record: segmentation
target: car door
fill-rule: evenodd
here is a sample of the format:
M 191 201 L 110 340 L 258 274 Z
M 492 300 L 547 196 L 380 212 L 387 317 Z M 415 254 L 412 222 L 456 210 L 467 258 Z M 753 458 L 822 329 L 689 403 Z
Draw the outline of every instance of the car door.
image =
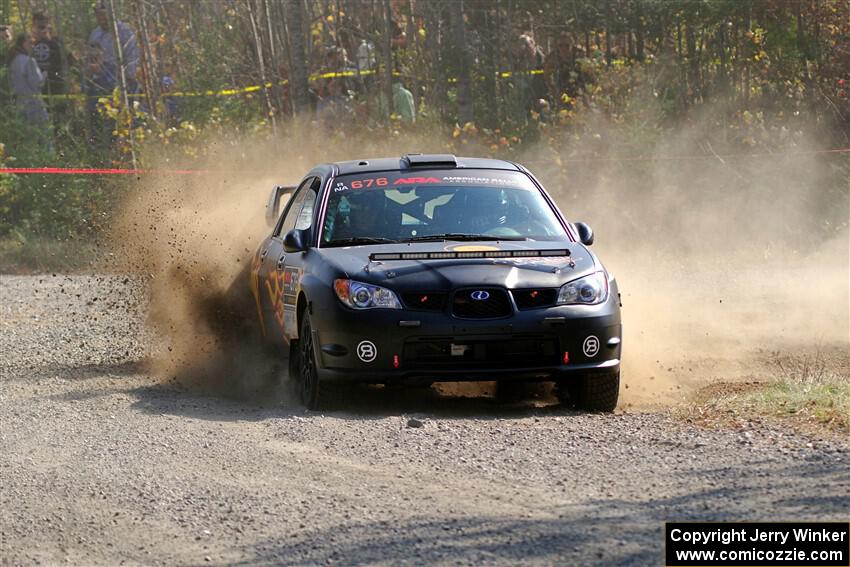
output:
M 276 278 L 281 284 L 282 297 L 281 302 L 283 311 L 281 328 L 283 341 L 287 344 L 293 339 L 297 339 L 299 331 L 297 321 L 297 300 L 304 268 L 302 252 L 287 253 L 281 248 L 281 252 L 272 268 L 276 271 Z M 314 177 L 304 191 L 304 196 L 299 206 L 299 212 L 295 219 L 292 228 L 282 230 L 280 234 L 280 241 L 282 246 L 283 239 L 288 231 L 294 229 L 303 230 L 312 229 L 321 181 L 319 177 Z
M 286 254 L 283 247 L 283 237 L 295 227 L 305 202 L 315 192 L 311 189 L 318 179 L 310 176 L 301 183 L 284 209 L 271 235 L 265 242 L 260 252 L 258 275 L 260 285 L 261 305 L 263 312 L 263 324 L 266 337 L 276 344 L 286 344 L 284 329 L 286 328 L 288 311 L 285 306 L 287 291 L 291 291 L 291 274 L 288 278 L 284 269 Z M 313 195 L 312 202 L 316 201 Z

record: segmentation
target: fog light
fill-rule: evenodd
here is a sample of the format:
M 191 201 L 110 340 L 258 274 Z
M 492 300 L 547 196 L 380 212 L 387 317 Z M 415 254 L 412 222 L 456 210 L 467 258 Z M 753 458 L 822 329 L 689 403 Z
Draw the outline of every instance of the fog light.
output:
M 569 363 L 569 354 L 566 350 L 563 354 L 563 359 L 562 357 L 563 363 L 565 365 Z
M 400 362 L 398 354 L 394 354 L 393 359 L 393 366 L 396 370 L 397 369 L 400 367 Z

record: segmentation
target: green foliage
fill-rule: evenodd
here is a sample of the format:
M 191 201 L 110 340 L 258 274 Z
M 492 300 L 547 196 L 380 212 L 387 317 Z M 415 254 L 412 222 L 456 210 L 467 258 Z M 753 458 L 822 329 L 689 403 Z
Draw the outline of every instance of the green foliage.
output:
M 20 175 L 0 174 L 0 238 L 13 238 L 23 242 L 33 237 L 63 240 L 88 237 L 104 228 L 113 200 L 114 185 L 96 177 L 56 175 Z M 5 126 L 0 133 L 0 167 L 24 167 L 65 166 L 77 167 L 82 163 L 95 159 L 95 152 L 88 150 L 83 153 L 59 150 L 59 154 L 47 144 L 51 134 L 28 123 L 13 111 L 0 116 Z
M 447 131 L 452 151 L 518 158 L 531 146 L 565 179 L 564 159 L 650 153 L 683 124 L 700 124 L 700 135 L 714 147 L 735 151 L 776 151 L 795 147 L 801 139 L 817 139 L 825 146 L 845 145 L 850 133 L 850 58 L 850 6 L 843 0 L 798 3 L 781 0 L 574 0 L 525 0 L 464 3 L 465 45 L 458 45 L 447 1 L 390 2 L 392 25 L 387 26 L 384 2 L 255 0 L 251 2 L 193 2 L 185 0 L 147 0 L 143 2 L 116 2 L 120 18 L 135 28 L 144 55 L 140 77 L 148 95 L 125 104 L 117 92 L 99 105 L 102 119 L 115 126 L 109 148 L 90 144 L 85 100 L 73 99 L 52 134 L 35 131 L 5 105 L 0 109 L 0 163 L 13 166 L 133 166 L 145 166 L 147 157 L 202 158 L 204 140 L 233 133 L 286 136 L 291 117 L 290 85 L 294 37 L 303 37 L 308 73 L 329 71 L 324 57 L 330 47 L 344 47 L 353 61 L 361 39 L 372 43 L 378 74 L 393 68 L 417 99 L 417 125 L 406 125 L 377 111 L 383 92 L 375 77 L 353 81 L 352 113 L 324 135 L 340 140 L 369 134 L 395 136 L 400 130 Z M 122 183 L 113 178 L 0 174 L 0 239 L 89 238 L 104 228 Z M 95 25 L 90 2 L 52 0 L 48 4 L 1 0 L 0 22 L 11 22 L 19 32 L 28 24 L 25 10 L 49 7 L 52 22 L 69 50 L 71 92 L 81 93 L 86 38 Z M 559 89 L 546 69 L 547 90 L 529 106 L 528 78 L 514 72 L 523 69 L 516 46 L 520 34 L 531 35 L 543 54 L 551 58 L 562 35 L 571 43 L 573 76 L 581 78 L 579 89 Z M 460 81 L 469 81 L 475 119 L 467 124 L 459 123 Z M 280 23 L 292 21 L 290 10 L 304 10 L 302 34 Z M 321 80 L 311 80 L 313 103 L 323 95 Z M 470 74 L 464 78 L 458 56 L 469 56 Z M 169 101 L 162 77 L 175 81 Z M 711 121 L 698 121 L 705 108 L 717 116 Z M 274 88 L 245 92 L 264 80 Z M 236 89 L 235 95 L 207 95 L 222 89 Z

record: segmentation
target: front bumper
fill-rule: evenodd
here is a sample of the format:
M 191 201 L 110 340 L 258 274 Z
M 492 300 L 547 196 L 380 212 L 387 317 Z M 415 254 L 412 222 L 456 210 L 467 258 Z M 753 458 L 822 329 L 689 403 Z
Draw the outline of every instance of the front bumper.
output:
M 402 383 L 406 381 L 523 380 L 546 380 L 577 373 L 616 372 L 620 367 L 621 333 L 619 305 L 615 296 L 600 306 L 560 306 L 514 312 L 512 316 L 501 319 L 459 319 L 445 313 L 407 310 L 382 310 L 356 311 L 345 308 L 335 302 L 322 309 L 314 307 L 311 318 L 320 379 L 381 383 Z

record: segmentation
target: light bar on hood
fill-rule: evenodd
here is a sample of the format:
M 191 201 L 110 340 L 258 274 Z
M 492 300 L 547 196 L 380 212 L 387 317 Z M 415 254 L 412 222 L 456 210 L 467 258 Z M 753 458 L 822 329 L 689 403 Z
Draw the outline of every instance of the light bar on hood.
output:
M 546 249 L 542 250 L 499 250 L 477 251 L 448 251 L 426 252 L 380 253 L 374 253 L 370 255 L 370 261 L 415 260 L 473 259 L 507 258 L 542 257 L 570 257 L 570 251 L 566 249 Z

